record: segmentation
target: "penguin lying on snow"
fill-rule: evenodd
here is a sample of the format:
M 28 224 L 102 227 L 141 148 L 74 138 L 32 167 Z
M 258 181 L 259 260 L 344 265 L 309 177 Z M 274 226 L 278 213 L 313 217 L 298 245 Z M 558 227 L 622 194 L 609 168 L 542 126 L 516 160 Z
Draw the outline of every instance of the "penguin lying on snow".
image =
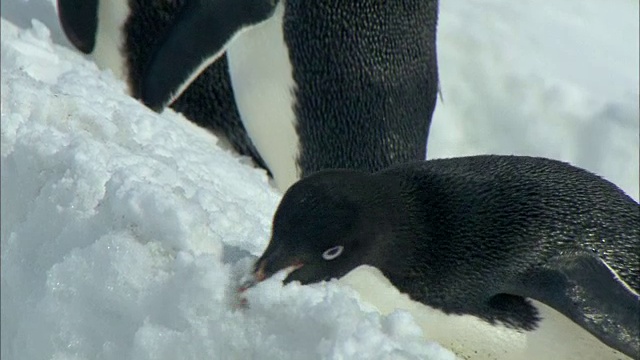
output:
M 60 18 L 68 37 L 82 50 L 104 59 L 124 78 L 128 79 L 133 94 L 156 111 L 169 104 L 199 124 L 224 133 L 241 153 L 251 155 L 269 169 L 278 187 L 283 191 L 297 180 L 319 170 L 331 168 L 349 168 L 367 171 L 377 171 L 397 163 L 425 159 L 427 138 L 438 89 L 438 78 L 436 48 L 437 0 L 382 1 L 372 0 L 347 1 L 341 0 L 295 1 L 259 0 L 185 0 L 181 1 L 107 0 L 58 0 Z
M 304 284 L 337 278 L 354 287 L 384 314 L 401 307 L 411 312 L 429 337 L 450 348 L 461 357 L 475 359 L 616 359 L 637 358 L 639 350 L 640 303 L 638 293 L 640 277 L 640 206 L 617 187 L 595 175 L 561 162 L 540 158 L 509 156 L 475 156 L 404 164 L 371 175 L 351 170 L 336 170 L 317 173 L 296 183 L 285 194 L 274 216 L 271 242 L 255 265 L 254 280 L 243 289 L 282 270 L 289 272 L 284 282 L 299 281 Z

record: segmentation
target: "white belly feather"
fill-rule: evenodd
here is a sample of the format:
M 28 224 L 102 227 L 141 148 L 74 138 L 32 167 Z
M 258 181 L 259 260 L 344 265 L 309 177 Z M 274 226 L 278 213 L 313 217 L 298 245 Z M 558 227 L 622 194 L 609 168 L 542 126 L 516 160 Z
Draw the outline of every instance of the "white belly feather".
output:
M 272 173 L 277 187 L 284 191 L 299 178 L 299 171 L 296 164 L 299 152 L 299 144 L 296 129 L 296 120 L 293 108 L 295 100 L 294 96 L 295 84 L 287 47 L 284 41 L 282 22 L 284 11 L 284 1 L 280 1 L 271 18 L 249 29 L 232 42 L 227 49 L 229 68 L 235 98 L 242 121 L 251 139 Z
M 553 309 L 537 301 L 531 301 L 538 309 L 542 318 L 540 325 L 536 330 L 528 332 L 514 330 L 501 325 L 492 325 L 473 316 L 467 315 L 447 315 L 443 312 L 412 300 L 405 294 L 400 293 L 378 269 L 368 266 L 360 266 L 342 278 L 339 282 L 354 288 L 364 301 L 374 306 L 383 314 L 388 314 L 397 309 L 405 310 L 411 313 L 427 339 L 433 340 L 450 349 L 459 357 L 463 359 L 529 360 L 613 360 L 630 358 L 606 346 L 592 335 Z
M 102 0 L 98 2 L 98 20 L 96 32 L 95 46 L 91 55 L 98 66 L 102 69 L 111 69 L 115 76 L 120 79 L 126 79 L 127 75 L 125 57 L 120 50 L 124 45 L 124 37 L 121 31 L 128 17 L 130 12 L 127 0 Z

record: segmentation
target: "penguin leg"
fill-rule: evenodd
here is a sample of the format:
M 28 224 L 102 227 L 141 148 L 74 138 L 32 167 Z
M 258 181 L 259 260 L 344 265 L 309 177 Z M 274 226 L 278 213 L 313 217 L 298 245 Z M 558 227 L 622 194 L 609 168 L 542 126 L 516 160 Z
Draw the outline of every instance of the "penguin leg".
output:
M 593 254 L 581 251 L 562 254 L 553 258 L 539 268 L 527 270 L 515 283 L 511 284 L 507 292 L 514 295 L 531 298 L 547 304 L 572 320 L 609 346 L 635 359 L 640 356 L 640 298 L 637 292 L 625 283 L 604 261 Z
M 154 50 L 139 85 L 139 94 L 133 94 L 150 108 L 159 111 L 178 97 L 195 77 L 200 72 L 223 54 L 227 45 L 241 30 L 267 19 L 274 11 L 277 0 L 187 0 L 174 22 Z

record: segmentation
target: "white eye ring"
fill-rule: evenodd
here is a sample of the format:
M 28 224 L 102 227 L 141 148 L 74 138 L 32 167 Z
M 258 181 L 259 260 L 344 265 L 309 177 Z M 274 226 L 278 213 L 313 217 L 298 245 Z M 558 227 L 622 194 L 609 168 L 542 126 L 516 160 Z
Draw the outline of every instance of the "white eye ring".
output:
M 324 251 L 322 255 L 323 259 L 328 260 L 332 260 L 340 256 L 343 251 L 344 247 L 342 245 L 338 245 L 330 248 Z

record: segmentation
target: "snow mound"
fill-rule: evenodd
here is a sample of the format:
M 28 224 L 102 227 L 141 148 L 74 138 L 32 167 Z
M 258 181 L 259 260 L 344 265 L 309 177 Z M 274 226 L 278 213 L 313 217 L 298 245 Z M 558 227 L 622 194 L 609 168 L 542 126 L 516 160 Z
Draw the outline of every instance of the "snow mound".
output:
M 268 242 L 271 216 L 280 198 L 263 171 L 251 168 L 244 160 L 217 146 L 215 137 L 170 111 L 157 115 L 126 95 L 122 84 L 76 53 L 50 42 L 48 29 L 36 21 L 32 30 L 20 30 L 2 19 L 2 261 L 2 359 L 203 359 L 207 358 L 228 359 L 453 359 L 453 354 L 426 339 L 408 314 L 396 313 L 383 317 L 362 305 L 354 292 L 332 283 L 309 286 L 292 285 L 283 287 L 276 277 L 248 292 L 250 309 L 237 308 L 236 289 L 238 281 Z

